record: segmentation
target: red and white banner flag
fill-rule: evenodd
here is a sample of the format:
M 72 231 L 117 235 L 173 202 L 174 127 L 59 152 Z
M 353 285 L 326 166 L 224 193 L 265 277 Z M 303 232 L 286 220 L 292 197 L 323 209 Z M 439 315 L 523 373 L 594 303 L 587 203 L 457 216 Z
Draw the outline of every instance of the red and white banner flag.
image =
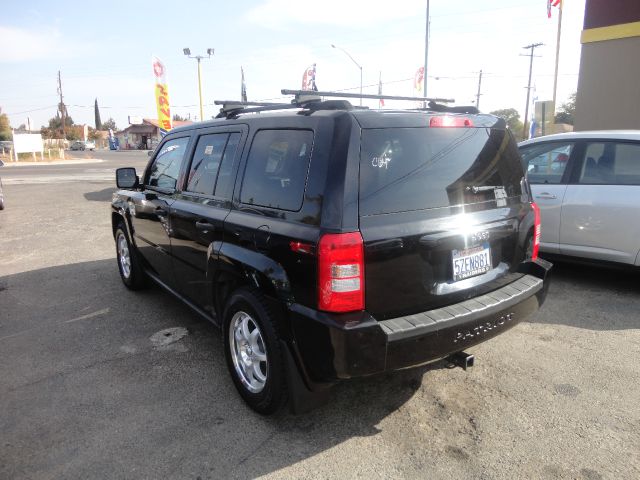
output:
M 302 90 L 307 90 L 316 91 L 318 90 L 316 84 L 315 80 L 316 72 L 316 63 L 306 69 L 303 76 L 302 83 Z
M 422 95 L 424 86 L 424 79 L 425 71 L 424 67 L 420 67 L 416 72 L 415 74 L 414 81 L 414 87 L 415 91 L 421 95 Z
M 382 84 L 381 77 L 381 73 L 380 71 L 379 78 L 378 95 L 382 95 Z M 384 99 L 379 99 L 379 108 L 384 107 Z
M 552 18 L 552 7 L 555 7 L 562 8 L 562 0 L 547 0 L 547 10 L 548 18 Z

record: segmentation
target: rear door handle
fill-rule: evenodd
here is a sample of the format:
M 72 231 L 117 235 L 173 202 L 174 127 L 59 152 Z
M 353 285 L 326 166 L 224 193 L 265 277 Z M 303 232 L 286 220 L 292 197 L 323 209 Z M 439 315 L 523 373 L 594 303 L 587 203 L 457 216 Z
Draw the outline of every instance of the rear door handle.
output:
M 536 198 L 543 199 L 557 199 L 557 196 L 549 193 L 547 192 L 542 192 L 541 194 L 537 195 L 536 194 Z
M 197 221 L 195 224 L 197 230 L 205 232 L 210 231 L 214 231 L 216 228 L 214 224 L 204 221 Z

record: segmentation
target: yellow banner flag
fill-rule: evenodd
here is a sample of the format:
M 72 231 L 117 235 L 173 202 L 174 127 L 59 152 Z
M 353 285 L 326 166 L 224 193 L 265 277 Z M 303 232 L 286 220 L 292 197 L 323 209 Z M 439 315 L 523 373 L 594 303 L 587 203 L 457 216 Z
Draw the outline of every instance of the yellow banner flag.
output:
M 155 82 L 155 95 L 158 119 L 161 136 L 165 136 L 172 127 L 172 122 L 169 99 L 168 87 L 166 81 L 166 70 L 163 62 L 158 57 L 152 56 L 152 64 Z

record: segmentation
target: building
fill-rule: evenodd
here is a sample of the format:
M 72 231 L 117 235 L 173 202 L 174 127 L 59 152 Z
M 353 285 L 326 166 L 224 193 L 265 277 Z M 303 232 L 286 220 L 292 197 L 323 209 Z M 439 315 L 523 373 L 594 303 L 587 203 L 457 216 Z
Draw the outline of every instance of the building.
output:
M 586 0 L 584 26 L 581 39 L 582 51 L 576 103 L 575 122 L 575 130 L 610 129 L 640 129 L 640 40 L 640 0 Z
M 121 131 L 116 133 L 119 143 L 121 149 L 153 149 L 160 142 L 161 138 L 158 119 L 145 119 L 139 124 L 133 124 Z M 173 128 L 193 123 L 189 121 L 173 121 Z

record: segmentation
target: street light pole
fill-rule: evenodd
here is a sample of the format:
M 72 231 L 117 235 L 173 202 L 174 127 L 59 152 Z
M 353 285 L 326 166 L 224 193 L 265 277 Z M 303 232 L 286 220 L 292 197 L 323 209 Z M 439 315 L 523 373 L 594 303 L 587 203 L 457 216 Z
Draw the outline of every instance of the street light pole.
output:
M 202 89 L 201 78 L 201 57 L 197 57 L 198 80 L 199 101 L 200 121 L 203 121 L 204 118 L 203 113 Z
M 331 44 L 331 47 L 340 50 L 348 56 L 355 65 L 359 68 L 360 72 L 360 106 L 362 106 L 363 81 L 363 69 L 361 65 L 344 49 L 340 47 L 333 44 Z
M 204 120 L 203 108 L 202 93 L 201 70 L 201 60 L 205 58 L 210 58 L 214 53 L 214 48 L 207 48 L 207 56 L 199 55 L 192 56 L 189 48 L 184 48 L 183 53 L 189 58 L 197 59 L 198 83 L 199 101 L 200 121 Z

